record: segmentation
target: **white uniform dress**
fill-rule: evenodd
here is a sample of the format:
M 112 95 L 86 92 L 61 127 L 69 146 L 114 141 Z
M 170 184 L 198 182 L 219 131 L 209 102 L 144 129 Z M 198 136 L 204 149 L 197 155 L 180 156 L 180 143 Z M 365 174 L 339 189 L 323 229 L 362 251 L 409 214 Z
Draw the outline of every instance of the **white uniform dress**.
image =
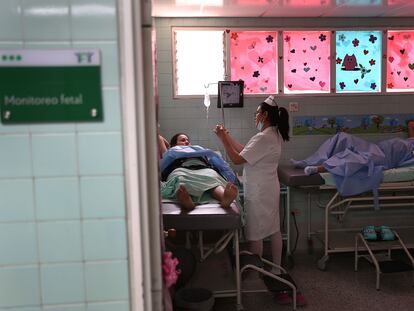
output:
M 244 198 L 246 214 L 246 238 L 251 241 L 261 240 L 280 230 L 279 202 L 280 196 L 280 186 L 277 172 L 281 151 L 281 137 L 275 127 L 268 127 L 264 131 L 259 133 L 252 137 L 241 152 L 240 155 L 248 162 L 244 164 L 243 174 L 244 178 Z

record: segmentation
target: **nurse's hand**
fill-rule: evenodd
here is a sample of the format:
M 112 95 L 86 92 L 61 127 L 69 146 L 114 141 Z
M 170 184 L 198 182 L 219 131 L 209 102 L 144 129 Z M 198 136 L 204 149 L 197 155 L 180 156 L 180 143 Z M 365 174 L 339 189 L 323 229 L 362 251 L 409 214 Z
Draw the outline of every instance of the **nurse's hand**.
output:
M 224 137 L 228 132 L 226 128 L 221 124 L 217 124 L 214 130 L 213 130 L 220 139 L 224 138 Z

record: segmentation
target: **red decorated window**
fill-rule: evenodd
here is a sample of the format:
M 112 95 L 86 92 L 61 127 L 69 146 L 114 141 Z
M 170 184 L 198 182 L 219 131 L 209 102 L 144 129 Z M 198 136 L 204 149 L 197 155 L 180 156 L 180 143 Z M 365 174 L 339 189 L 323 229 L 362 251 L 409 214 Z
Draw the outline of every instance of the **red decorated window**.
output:
M 284 56 L 283 60 L 284 70 L 284 92 L 288 94 L 291 93 L 328 93 L 330 90 L 330 31 L 287 31 L 283 33 L 283 46 Z
M 230 31 L 230 58 L 231 80 L 244 80 L 244 94 L 273 94 L 277 93 L 277 32 L 273 31 Z
M 414 91 L 414 31 L 388 31 L 387 38 L 387 83 L 386 88 L 387 92 L 391 92 Z

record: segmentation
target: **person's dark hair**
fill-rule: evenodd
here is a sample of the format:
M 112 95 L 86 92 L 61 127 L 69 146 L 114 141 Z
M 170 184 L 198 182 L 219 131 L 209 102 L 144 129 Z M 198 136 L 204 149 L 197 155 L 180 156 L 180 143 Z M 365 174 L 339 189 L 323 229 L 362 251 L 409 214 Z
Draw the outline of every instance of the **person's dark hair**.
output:
M 177 145 L 177 140 L 180 135 L 184 135 L 189 139 L 190 139 L 188 135 L 185 133 L 179 133 L 175 134 L 171 139 L 170 142 L 170 146 L 173 147 Z
M 260 105 L 261 112 L 262 111 L 266 111 L 268 114 L 268 118 L 271 125 L 272 126 L 277 126 L 277 128 L 284 141 L 289 141 L 289 117 L 288 112 L 285 108 L 281 107 L 279 107 L 271 106 L 264 102 L 263 101 Z

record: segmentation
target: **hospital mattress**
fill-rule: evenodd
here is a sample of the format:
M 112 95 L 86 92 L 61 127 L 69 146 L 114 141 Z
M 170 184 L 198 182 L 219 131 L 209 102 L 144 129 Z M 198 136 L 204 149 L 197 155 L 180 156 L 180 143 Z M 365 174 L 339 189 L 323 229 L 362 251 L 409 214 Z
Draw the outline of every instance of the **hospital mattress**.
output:
M 303 168 L 295 168 L 294 166 L 280 165 L 278 168 L 278 174 L 280 182 L 287 186 L 292 187 L 313 186 L 317 186 L 322 185 L 325 183 L 323 179 L 320 174 L 314 174 L 309 176 L 305 174 Z
M 285 166 L 281 165 L 278 169 L 279 180 L 287 186 L 293 187 L 316 186 L 324 185 L 335 186 L 334 178 L 331 173 L 326 173 L 314 174 L 309 176 L 305 174 L 303 168 L 296 168 L 292 166 Z M 383 183 L 392 183 L 410 181 L 414 181 L 414 166 L 406 166 L 408 167 L 403 167 L 386 170 L 385 169 L 384 174 Z
M 169 202 L 163 202 L 162 207 L 163 221 L 165 229 L 188 230 L 223 230 L 236 229 L 241 227 L 241 219 L 239 210 L 234 203 L 228 209 L 224 209 L 218 204 L 209 204 L 197 205 L 195 209 L 189 212 L 182 212 L 180 207 L 177 204 Z
M 382 183 L 395 183 L 400 182 L 413 181 L 414 179 L 414 166 L 409 166 L 407 167 L 403 167 L 386 170 L 383 172 L 384 174 Z M 323 178 L 326 185 L 335 186 L 334 176 L 330 173 L 320 173 L 321 177 Z

